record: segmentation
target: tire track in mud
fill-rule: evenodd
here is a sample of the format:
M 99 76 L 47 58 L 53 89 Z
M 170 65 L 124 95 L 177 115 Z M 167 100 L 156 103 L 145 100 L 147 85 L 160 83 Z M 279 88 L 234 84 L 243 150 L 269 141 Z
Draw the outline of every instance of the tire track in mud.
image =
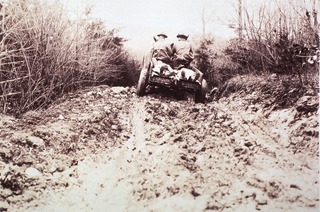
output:
M 130 211 L 130 208 L 134 207 L 133 212 L 140 207 L 133 198 L 135 182 L 140 176 L 141 166 L 139 161 L 147 159 L 141 156 L 145 153 L 145 139 L 143 121 L 144 112 L 143 107 L 143 103 L 137 99 L 134 101 L 127 104 L 134 103 L 130 110 L 119 115 L 123 125 L 126 125 L 127 130 L 131 130 L 131 134 L 128 134 L 129 139 L 125 141 L 119 146 L 107 150 L 102 154 L 91 156 L 87 156 L 83 161 L 79 162 L 77 169 L 78 181 L 70 185 L 68 189 L 57 190 L 54 195 L 52 190 L 44 193 L 45 198 L 38 202 L 40 206 L 32 206 L 24 211 L 107 211 Z
M 118 151 L 113 157 L 112 157 L 114 161 L 108 161 L 109 166 L 113 166 L 107 170 L 109 170 L 105 188 L 101 196 L 108 196 L 106 201 L 102 199 L 97 202 L 104 202 L 104 205 L 96 208 L 98 210 L 123 211 L 128 211 L 133 205 L 137 210 L 139 206 L 135 204 L 137 202 L 133 199 L 134 185 L 135 187 L 134 181 L 140 176 L 139 172 L 140 168 L 136 158 L 141 157 L 142 153 L 143 155 L 145 144 L 144 145 L 145 140 L 144 129 L 143 123 L 144 111 L 140 101 L 134 101 L 133 105 L 130 109 L 129 114 L 128 126 L 131 130 L 131 134 L 129 139 L 123 143 L 122 147 Z M 128 119 L 128 117 L 122 117 L 122 121 Z
M 105 183 L 102 191 L 95 202 L 104 204 L 95 204 L 94 210 L 104 209 L 116 211 L 200 211 L 206 203 L 199 204 L 199 199 L 196 200 L 192 194 L 192 185 L 187 185 L 190 177 L 188 163 L 181 162 L 181 151 L 178 146 L 172 145 L 169 141 L 175 138 L 173 134 L 160 126 L 156 124 L 148 123 L 152 118 L 146 114 L 149 98 L 134 99 L 129 114 L 130 119 L 129 123 L 132 134 L 128 140 L 123 143 L 122 147 L 117 150 L 111 157 L 112 159 L 107 162 L 109 168 Z M 175 185 L 179 179 L 185 186 L 185 190 L 181 192 L 181 188 Z M 163 124 L 168 123 L 164 119 Z
M 105 182 L 100 186 L 102 187 L 101 191 L 94 201 L 90 204 L 94 205 L 93 211 L 127 211 L 131 205 L 134 205 L 135 200 L 132 200 L 133 184 L 132 180 L 136 178 L 139 174 L 138 171 L 138 167 L 136 167 L 134 162 L 138 154 L 142 153 L 144 146 L 144 142 L 143 111 L 140 107 L 141 106 L 138 101 L 130 108 L 131 110 L 126 114 L 130 117 L 119 117 L 123 120 L 127 121 L 128 128 L 131 129 L 131 134 L 129 139 L 122 144 L 122 146 L 115 151 L 109 156 L 110 160 L 104 162 L 106 167 L 106 172 Z
M 316 159 L 308 158 L 302 154 L 294 154 L 287 151 L 281 142 L 281 138 L 271 134 L 272 123 L 268 123 L 262 116 L 258 116 L 238 106 L 237 102 L 215 102 L 207 104 L 195 104 L 188 100 L 178 101 L 151 95 L 140 98 L 134 96 L 127 99 L 119 115 L 119 119 L 123 128 L 123 140 L 115 146 L 95 155 L 89 155 L 79 163 L 76 171 L 78 176 L 77 181 L 70 183 L 70 187 L 44 193 L 45 199 L 37 203 L 46 205 L 28 208 L 32 211 L 203 211 L 211 210 L 224 211 L 284 210 L 297 211 L 302 210 L 317 211 L 318 207 L 317 176 Z
M 88 156 L 78 164 L 76 171 L 78 176 L 77 182 L 71 183 L 69 187 L 57 190 L 54 194 L 49 190 L 43 194 L 45 198 L 38 201 L 39 206 L 30 206 L 26 205 L 26 211 L 103 211 L 144 211 L 147 203 L 138 200 L 148 198 L 141 192 L 145 189 L 152 190 L 152 188 L 146 188 L 148 179 L 144 177 L 145 173 L 155 169 L 155 165 L 162 162 L 158 158 L 164 151 L 157 151 L 157 145 L 153 145 L 154 141 L 150 136 L 145 125 L 145 99 L 134 98 L 127 104 L 132 105 L 127 112 L 120 113 L 120 118 L 124 123 L 121 125 L 127 125 L 126 130 L 130 130 L 129 138 L 119 146 L 112 149 L 107 149 L 103 154 L 99 153 L 98 155 Z M 166 137 L 159 140 L 165 141 Z M 160 181 L 163 179 L 159 178 L 156 180 Z

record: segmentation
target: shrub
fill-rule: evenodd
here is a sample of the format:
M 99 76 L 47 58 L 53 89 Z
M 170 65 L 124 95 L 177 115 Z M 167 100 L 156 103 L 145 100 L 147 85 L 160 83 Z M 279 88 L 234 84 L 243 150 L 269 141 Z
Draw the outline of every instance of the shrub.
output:
M 211 35 L 207 37 L 202 37 L 198 42 L 198 44 L 195 50 L 195 62 L 200 71 L 204 72 L 204 78 L 207 79 L 208 83 L 210 87 L 219 87 L 223 85 L 226 81 L 234 76 L 239 73 L 239 67 L 238 63 L 234 63 L 229 55 L 226 55 L 223 51 L 224 45 L 225 45 L 223 41 L 219 41 L 215 40 Z

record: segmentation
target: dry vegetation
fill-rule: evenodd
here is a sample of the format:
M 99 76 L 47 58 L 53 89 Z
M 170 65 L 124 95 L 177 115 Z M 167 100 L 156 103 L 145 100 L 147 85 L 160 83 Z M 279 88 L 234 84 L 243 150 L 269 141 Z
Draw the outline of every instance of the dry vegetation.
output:
M 239 33 L 239 38 L 230 41 L 228 47 L 221 51 L 217 50 L 217 44 L 214 38 L 206 36 L 202 39 L 197 50 L 197 62 L 202 63 L 201 70 L 206 73 L 209 80 L 212 86 L 221 86 L 228 79 L 240 74 L 248 74 L 253 73 L 258 75 L 275 73 L 279 75 L 287 75 L 299 80 L 298 84 L 317 86 L 319 69 L 319 26 L 317 18 L 318 8 L 315 1 L 308 6 L 304 1 L 295 0 L 291 1 L 274 0 L 263 3 L 256 8 L 250 8 L 245 5 L 241 5 L 239 25 L 236 29 Z
M 50 3 L 46 0 L 18 0 L 6 1 L 2 0 L 0 10 L 0 113 L 7 113 L 20 114 L 29 110 L 46 107 L 59 97 L 70 91 L 88 86 L 104 84 L 113 85 L 134 85 L 137 80 L 139 65 L 124 48 L 125 38 L 117 37 L 117 29 L 107 29 L 102 21 L 90 19 L 90 8 L 75 20 L 69 18 L 66 11 L 60 2 Z M 307 6 L 299 0 L 290 1 L 274 0 L 265 3 L 254 9 L 241 4 L 241 11 L 242 17 L 238 29 L 240 38 L 229 41 L 227 47 L 221 48 L 221 42 L 213 37 L 204 35 L 200 38 L 196 50 L 195 63 L 205 75 L 211 87 L 223 87 L 226 81 L 236 76 L 245 74 L 268 75 L 273 73 L 299 79 L 291 82 L 299 86 L 308 86 L 317 89 L 319 62 L 319 26 L 317 18 L 318 11 L 316 5 Z
M 107 30 L 102 21 L 90 19 L 90 9 L 78 20 L 69 20 L 66 11 L 59 2 L 49 3 L 45 0 L 14 0 L 1 2 L 0 31 L 0 111 L 19 114 L 28 110 L 46 106 L 65 93 L 88 85 L 123 83 L 132 86 L 135 80 L 132 72 L 136 71 L 137 66 L 135 62 L 123 48 L 124 38 L 118 37 L 116 29 Z

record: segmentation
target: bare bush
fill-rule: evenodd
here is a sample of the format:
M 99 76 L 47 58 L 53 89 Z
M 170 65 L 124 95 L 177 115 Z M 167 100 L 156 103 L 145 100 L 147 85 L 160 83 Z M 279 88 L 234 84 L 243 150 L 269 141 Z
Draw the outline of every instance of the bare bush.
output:
M 303 1 L 293 0 L 291 1 L 276 0 L 270 1 L 263 4 L 256 10 L 251 11 L 249 7 L 244 7 L 243 36 L 244 39 L 232 40 L 226 53 L 232 57 L 234 61 L 240 64 L 244 72 L 249 73 L 253 72 L 258 73 L 269 73 L 288 74 L 299 77 L 300 83 L 314 83 L 318 77 L 319 59 L 319 33 L 319 26 L 317 18 L 318 8 L 314 5 L 309 9 Z

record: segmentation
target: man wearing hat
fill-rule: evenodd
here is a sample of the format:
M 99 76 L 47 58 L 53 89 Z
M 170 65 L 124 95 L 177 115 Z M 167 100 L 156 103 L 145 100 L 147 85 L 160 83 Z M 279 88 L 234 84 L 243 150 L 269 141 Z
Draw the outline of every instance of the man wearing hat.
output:
M 169 43 L 166 42 L 167 35 L 163 33 L 161 33 L 157 35 L 158 37 L 157 41 L 154 44 L 153 49 L 153 53 L 152 57 L 156 59 L 157 61 L 161 61 L 166 64 L 171 65 L 172 61 L 171 59 L 172 55 L 172 51 Z
M 172 63 L 172 59 L 171 58 L 173 54 L 172 55 L 172 50 L 170 44 L 166 42 L 167 35 L 163 33 L 159 33 L 157 36 L 158 38 L 154 44 L 152 51 L 152 61 L 155 68 L 156 69 L 160 69 L 162 70 L 165 69 L 170 71 L 168 72 L 172 72 L 173 71 L 171 67 Z
M 191 64 L 194 58 L 192 44 L 187 40 L 189 36 L 183 33 L 181 33 L 177 35 L 178 41 L 174 43 L 172 48 L 173 56 L 173 68 L 179 70 L 183 68 L 187 68 L 192 70 L 196 73 L 195 80 L 198 80 L 200 82 L 202 81 L 203 73 Z

